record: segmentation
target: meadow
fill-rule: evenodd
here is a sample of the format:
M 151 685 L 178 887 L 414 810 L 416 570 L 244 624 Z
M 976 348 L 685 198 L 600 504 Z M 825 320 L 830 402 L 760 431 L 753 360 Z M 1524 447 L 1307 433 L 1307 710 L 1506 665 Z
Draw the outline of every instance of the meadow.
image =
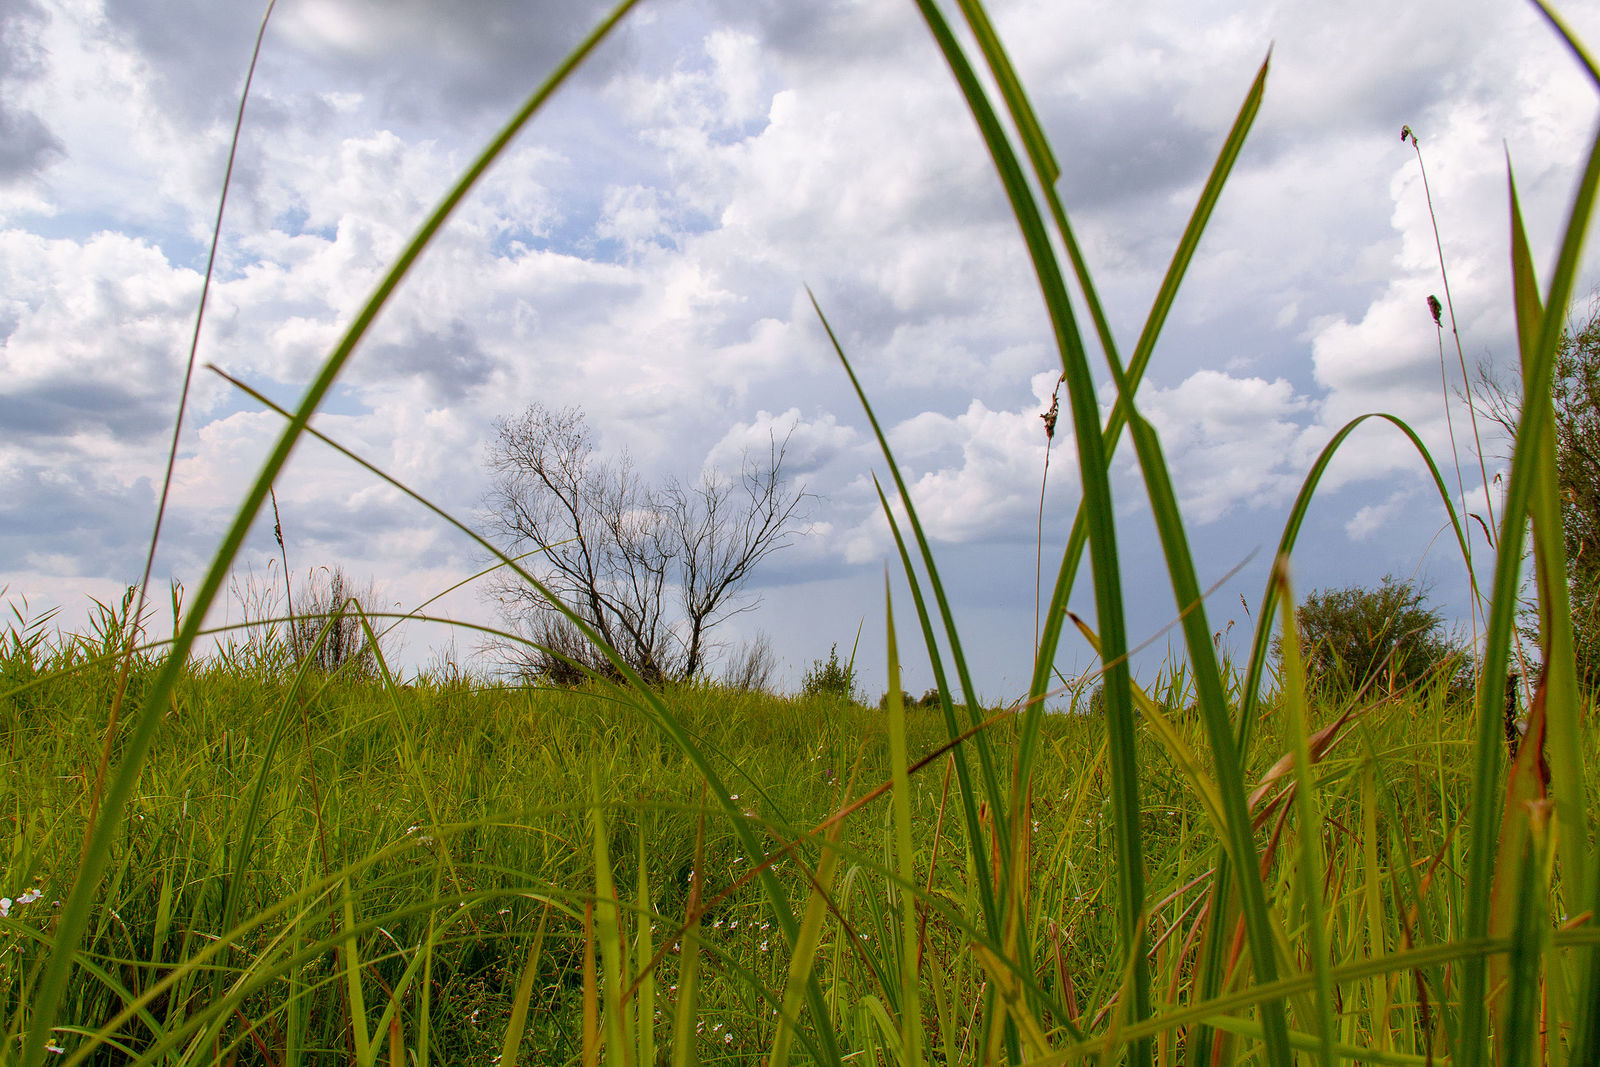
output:
M 73 1021 L 54 1041 L 103 1028 L 111 1048 L 160 1062 L 237 1057 L 240 1062 L 488 1062 L 508 1049 L 527 1063 L 586 1062 L 598 1045 L 599 954 L 616 951 L 630 985 L 656 950 L 670 949 L 621 1009 L 643 1063 L 676 1049 L 686 938 L 701 952 L 690 1040 L 700 1062 L 749 1062 L 771 1051 L 793 954 L 750 872 L 768 858 L 790 908 L 805 907 L 825 851 L 813 832 L 839 810 L 878 792 L 841 822 L 826 854 L 837 857 L 812 959 L 836 1047 L 892 1062 L 904 1056 L 890 1021 L 901 1012 L 894 827 L 882 785 L 894 779 L 888 711 L 833 697 L 789 698 L 706 685 L 663 691 L 669 711 L 721 771 L 737 815 L 709 801 L 703 774 L 622 691 L 519 688 L 422 676 L 407 684 L 285 671 L 286 660 L 236 653 L 189 668 L 156 713 L 163 723 L 125 817 L 62 1016 Z M 1441 947 L 1462 921 L 1462 819 L 1470 791 L 1470 709 L 1435 687 L 1318 711 L 1339 726 L 1317 750 L 1328 958 L 1341 971 L 1338 1046 L 1384 1048 L 1380 1062 L 1424 1062 L 1455 1030 L 1448 966 L 1361 975 L 1383 953 Z M 127 617 L 108 612 L 94 635 L 61 639 L 14 620 L 0 671 L 8 772 L 0 798 L 12 817 L 6 894 L 38 898 L 10 906 L 0 999 L 16 1019 L 53 934 L 87 828 L 91 786 Z M 1094 1033 L 1115 1012 L 1120 988 L 1106 720 L 1081 709 L 1045 718 L 1017 852 L 1040 1027 L 1055 1036 Z M 995 976 L 973 939 L 983 928 L 973 865 L 999 859 L 967 834 L 940 709 L 910 708 L 902 732 L 909 767 L 929 760 L 909 782 L 914 918 L 930 1061 L 983 1062 L 981 1011 Z M 1137 742 L 1153 985 L 1164 1005 L 1190 1002 L 1201 933 L 1214 902 L 1214 850 L 1205 796 L 1212 786 L 1191 683 L 1182 671 L 1159 682 Z M 1292 939 L 1295 866 L 1282 844 L 1289 825 L 1281 705 L 1266 707 L 1249 776 L 1269 782 L 1252 809 L 1263 836 L 1265 881 Z M 1018 716 L 990 708 L 992 755 L 1004 765 L 1015 759 Z M 597 879 L 607 866 L 615 888 L 614 941 L 599 941 Z M 128 714 L 139 715 L 159 659 L 144 657 L 128 677 Z M 1162 1033 L 1157 1058 L 1175 1063 L 1184 1027 Z M 812 1019 L 797 1036 L 808 1058 L 825 1056 Z M 750 830 L 759 855 L 728 821 Z
M 155 642 L 139 627 L 146 592 L 103 611 L 92 633 L 70 638 L 19 614 L 0 648 L 0 706 L 8 757 L 0 994 L 7 1062 L 512 1063 L 1296 1063 L 1600 1064 L 1594 716 L 1577 684 L 1550 426 L 1550 374 L 1600 181 L 1600 137 L 1590 146 L 1555 262 L 1541 286 L 1511 184 L 1512 269 L 1524 404 L 1493 537 L 1493 583 L 1472 593 L 1484 610 L 1475 688 L 1453 703 L 1441 685 L 1308 699 L 1288 584 L 1295 542 L 1325 466 L 1351 433 L 1395 433 L 1416 448 L 1471 571 L 1472 544 L 1435 463 L 1411 428 L 1387 415 L 1355 419 L 1328 443 L 1288 516 L 1246 659 L 1220 660 L 1159 438 L 1139 414 L 1137 392 L 1174 298 L 1268 87 L 1265 62 L 1228 133 L 1132 351 L 1120 353 L 1055 187 L 1060 168 L 978 0 L 957 2 L 958 26 L 931 0 L 917 2 L 1003 181 L 1051 321 L 1083 494 L 1052 584 L 1028 695 L 1004 709 L 979 704 L 933 553 L 865 392 L 856 389 L 884 452 L 883 502 L 912 598 L 885 611 L 890 696 L 881 709 L 700 687 L 652 687 L 610 651 L 614 677 L 573 692 L 513 689 L 455 677 L 329 676 L 246 640 L 226 656 L 199 656 L 206 618 L 290 453 L 382 306 L 476 181 L 632 5 L 626 1 L 536 90 L 419 229 L 310 383 L 186 604 L 174 597 L 174 634 Z M 1144 687 L 1132 678 L 1109 464 L 1127 436 L 1163 549 L 1184 660 Z M 1525 738 L 1509 760 L 1502 712 L 1528 555 L 1540 637 Z M 1047 715 L 1074 691 L 1054 671 L 1055 651 L 1070 626 L 1101 650 L 1094 714 Z M 900 649 L 930 663 L 938 685 L 926 707 L 900 699 Z M 1094 592 L 1095 617 L 1079 620 L 1065 608 L 1081 574 Z M 1103 423 L 1089 344 L 1118 397 Z M 1551 13 L 1551 25 L 1600 89 L 1600 71 Z M 506 569 L 538 588 L 537 566 L 500 557 Z M 468 536 L 471 524 L 418 500 Z

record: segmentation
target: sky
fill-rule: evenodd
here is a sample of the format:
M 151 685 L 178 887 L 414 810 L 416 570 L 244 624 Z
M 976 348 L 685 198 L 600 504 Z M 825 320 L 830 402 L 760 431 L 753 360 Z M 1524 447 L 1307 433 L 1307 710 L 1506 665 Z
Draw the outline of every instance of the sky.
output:
M 473 526 L 481 528 L 494 423 L 532 405 L 581 406 L 602 450 L 656 481 L 737 468 L 743 451 L 789 433 L 789 473 L 809 495 L 803 528 L 754 575 L 750 608 L 717 631 L 727 653 L 766 633 L 787 689 L 837 642 L 873 698 L 884 688 L 884 576 L 898 567 L 872 483 L 887 467 L 807 295 L 809 286 L 863 380 L 929 531 L 980 692 L 993 701 L 1022 694 L 1031 668 L 1043 423 L 1061 366 L 1019 233 L 978 133 L 915 5 L 905 0 L 644 0 L 512 145 L 426 253 L 357 351 L 315 425 Z M 1426 297 L 1445 293 L 1418 157 L 1399 131 L 1418 134 L 1469 376 L 1512 373 L 1507 159 L 1544 277 L 1596 122 L 1600 97 L 1532 4 L 1504 0 L 1339 3 L 994 0 L 991 12 L 1062 164 L 1059 185 L 1122 350 L 1130 351 L 1208 172 L 1262 60 L 1272 55 L 1264 104 L 1156 349 L 1138 404 L 1160 433 L 1218 632 L 1242 656 L 1283 522 L 1314 457 L 1348 419 L 1379 410 L 1409 421 L 1474 513 L 1485 513 L 1484 485 L 1453 342 L 1444 363 Z M 0 586 L 14 613 L 75 625 L 139 577 L 150 538 L 240 91 L 264 5 L 193 0 L 8 0 L 0 10 Z M 406 240 L 481 146 L 605 11 L 587 0 L 280 0 L 268 25 L 242 132 L 198 355 L 284 404 L 295 400 Z M 1420 462 L 1396 431 L 1371 422 L 1350 439 L 1320 491 L 1292 565 L 1298 590 L 1415 579 L 1467 634 L 1467 574 Z M 484 551 L 411 501 L 314 441 L 302 442 L 276 486 L 291 573 L 336 566 L 406 611 L 486 566 Z M 195 587 L 282 422 L 204 371 L 196 379 L 154 574 Z M 1112 462 L 1125 599 L 1146 680 L 1179 655 L 1173 599 L 1130 448 Z M 1043 549 L 1047 587 L 1079 497 L 1071 434 L 1057 433 L 1045 503 Z M 398 658 L 413 669 L 475 654 L 475 633 L 409 625 Z M 277 578 L 271 516 L 258 522 L 236 562 L 241 586 Z M 479 583 L 448 594 L 429 609 L 469 623 L 494 624 L 496 607 Z M 894 580 L 909 690 L 931 684 L 902 581 Z M 1600 42 L 1600 3 L 1561 5 L 1579 35 Z M 1480 422 L 1491 496 L 1508 444 Z M 1086 645 L 1065 643 L 1057 667 L 1071 675 L 1094 664 Z M 243 607 L 231 598 L 214 618 L 238 623 Z M 1093 614 L 1086 577 L 1073 605 Z M 1099 368 L 1101 411 L 1115 396 Z

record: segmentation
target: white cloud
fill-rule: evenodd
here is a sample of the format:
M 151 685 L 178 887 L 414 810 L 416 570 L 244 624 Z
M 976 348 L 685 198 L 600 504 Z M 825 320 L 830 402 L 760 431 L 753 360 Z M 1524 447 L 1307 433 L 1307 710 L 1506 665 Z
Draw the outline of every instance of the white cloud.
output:
M 1169 471 L 1180 503 L 1194 522 L 1211 524 L 1239 506 L 1255 509 L 1283 501 L 1296 487 L 1304 461 L 1296 446 L 1302 430 L 1295 417 L 1311 405 L 1285 379 L 1239 378 L 1217 371 L 1199 371 L 1171 389 L 1145 389 L 1140 394 L 1139 410 L 1158 431 Z
M 792 468 L 818 494 L 804 566 L 882 559 L 888 544 L 866 472 L 883 466 L 804 291 L 812 286 L 890 434 L 932 535 L 978 548 L 1032 539 L 1054 352 L 1031 268 L 968 112 L 909 6 L 851 2 L 811 8 L 666 3 L 538 118 L 435 242 L 353 358 L 324 425 L 431 496 L 470 514 L 491 419 L 530 403 L 583 405 L 607 449 L 628 448 L 648 473 L 689 477 L 703 459 L 727 466 L 793 424 Z M 1546 264 L 1596 102 L 1532 13 L 1488 4 L 1317 8 L 1098 3 L 1085 11 L 1029 0 L 996 12 L 1065 168 L 1060 186 L 1120 342 L 1129 349 L 1200 186 L 1268 41 L 1276 41 L 1265 106 L 1167 324 L 1140 406 L 1160 430 L 1183 507 L 1197 523 L 1223 526 L 1283 505 L 1324 440 L 1354 414 L 1381 408 L 1408 418 L 1446 466 L 1449 444 L 1427 293 L 1439 291 L 1431 225 L 1401 121 L 1421 133 L 1468 361 L 1510 355 L 1503 141 L 1510 145 L 1540 264 Z M 49 522 L 143 530 L 162 456 L 252 20 L 203 4 L 177 38 L 159 4 L 54 4 L 39 68 L 9 90 L 59 137 L 66 154 L 0 200 L 0 365 L 19 405 L 0 407 L 7 484 L 57 506 Z M 271 32 L 247 121 L 202 354 L 291 399 L 326 355 L 401 244 L 588 9 L 481 0 L 458 10 L 323 0 L 285 8 Z M 306 553 L 361 561 L 404 592 L 472 566 L 471 551 L 385 490 L 308 443 L 297 452 L 283 495 Z M 207 378 L 183 449 L 176 554 L 200 560 L 277 425 Z M 1374 426 L 1353 438 L 1328 483 L 1351 487 L 1334 528 L 1349 536 L 1391 537 L 1396 472 L 1417 469 L 1392 430 Z M 1068 509 L 1078 479 L 1064 422 L 1052 458 L 1052 509 Z M 11 546 L 53 531 L 13 517 Z M 1597 22 L 1592 2 L 1569 12 L 1581 26 Z

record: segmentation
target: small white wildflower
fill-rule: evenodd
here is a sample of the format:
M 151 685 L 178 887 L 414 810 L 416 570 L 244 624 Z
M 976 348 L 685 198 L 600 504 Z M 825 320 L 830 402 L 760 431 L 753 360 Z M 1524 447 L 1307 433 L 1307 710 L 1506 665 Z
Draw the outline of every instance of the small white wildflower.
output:
M 737 801 L 741 798 L 739 794 L 733 794 L 729 796 L 731 801 Z
M 731 1032 L 729 1032 L 724 1034 L 724 1039 L 723 1037 L 724 1044 L 730 1044 L 733 1042 L 734 1038 Z
M 65 1048 L 52 1044 L 47 1043 L 45 1047 L 45 1051 L 55 1054 L 60 1055 L 65 1053 Z
M 763 940 L 760 945 L 760 951 L 767 952 L 769 947 L 769 941 Z
M 41 898 L 42 894 L 37 888 L 24 892 L 16 901 L 17 904 L 29 904 Z
M 10 897 L 0 897 L 0 918 L 7 918 L 14 902 Z

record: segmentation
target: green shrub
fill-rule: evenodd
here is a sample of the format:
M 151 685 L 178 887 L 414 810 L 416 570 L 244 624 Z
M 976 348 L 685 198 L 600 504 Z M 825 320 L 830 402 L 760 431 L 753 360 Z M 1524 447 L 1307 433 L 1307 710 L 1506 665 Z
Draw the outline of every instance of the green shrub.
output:
M 1351 694 L 1370 687 L 1389 691 L 1415 686 L 1441 674 L 1453 690 L 1464 689 L 1471 684 L 1469 654 L 1447 636 L 1440 611 L 1426 606 L 1426 591 L 1387 575 L 1377 588 L 1358 586 L 1318 590 L 1307 596 L 1295 613 L 1305 664 L 1308 691 L 1318 696 Z M 1281 659 L 1281 637 L 1274 641 L 1274 651 Z
M 845 663 L 839 660 L 836 642 L 831 648 L 827 660 L 816 659 L 803 677 L 801 685 L 801 696 L 806 697 L 829 696 L 844 700 L 853 700 L 855 695 L 855 672 L 853 658 Z

